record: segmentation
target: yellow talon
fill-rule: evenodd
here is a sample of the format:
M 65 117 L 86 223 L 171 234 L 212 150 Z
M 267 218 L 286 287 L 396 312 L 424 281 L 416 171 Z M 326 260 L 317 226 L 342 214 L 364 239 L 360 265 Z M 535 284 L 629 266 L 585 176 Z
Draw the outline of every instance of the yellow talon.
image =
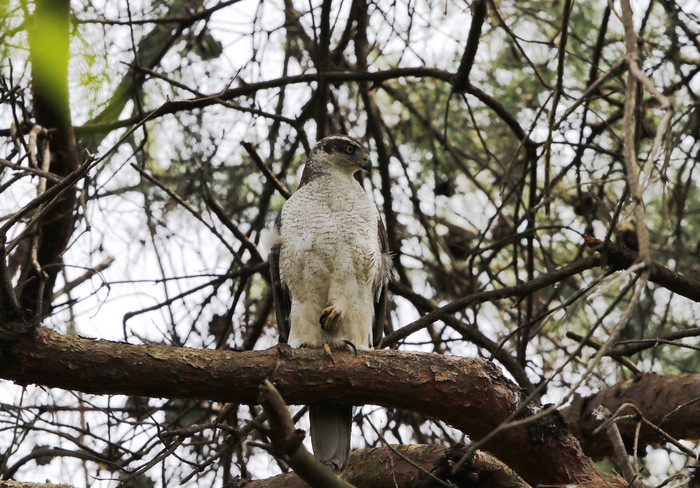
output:
M 332 305 L 325 308 L 319 318 L 319 322 L 323 330 L 329 331 L 333 331 L 337 330 L 340 326 L 342 321 L 342 313 L 340 309 L 333 305 Z
M 335 364 L 335 362 L 330 345 L 327 343 L 325 343 L 324 342 L 323 347 L 324 350 L 331 360 L 334 366 Z

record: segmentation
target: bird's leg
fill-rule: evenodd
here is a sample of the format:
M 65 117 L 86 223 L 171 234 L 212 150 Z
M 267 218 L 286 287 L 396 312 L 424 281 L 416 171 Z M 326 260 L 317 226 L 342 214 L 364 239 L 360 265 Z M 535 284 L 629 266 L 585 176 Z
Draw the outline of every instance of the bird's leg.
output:
M 322 329 L 330 332 L 338 330 L 342 322 L 343 316 L 342 311 L 334 305 L 330 305 L 323 310 L 319 320 Z
M 346 339 L 342 339 L 337 343 L 335 344 L 337 349 L 348 347 L 348 349 L 352 349 L 355 357 L 357 357 L 357 349 L 355 345 L 350 340 Z M 332 349 L 330 344 L 326 342 L 322 345 L 325 352 L 331 360 L 335 366 L 335 361 L 334 357 L 332 353 Z M 338 347 L 340 343 L 341 347 Z
M 324 343 L 323 346 L 323 348 L 326 353 L 331 360 L 334 366 L 335 366 L 335 360 L 332 353 L 331 347 L 328 343 Z

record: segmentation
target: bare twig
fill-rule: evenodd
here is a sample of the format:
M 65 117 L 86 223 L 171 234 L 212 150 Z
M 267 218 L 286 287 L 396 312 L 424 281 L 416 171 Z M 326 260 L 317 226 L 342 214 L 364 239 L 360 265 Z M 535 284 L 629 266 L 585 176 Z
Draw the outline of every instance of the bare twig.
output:
M 566 336 L 567 337 L 578 342 L 582 342 L 587 345 L 597 350 L 600 349 L 601 345 L 599 342 L 591 338 L 586 339 L 582 336 L 571 331 L 567 331 Z M 617 362 L 631 370 L 635 374 L 642 372 L 632 361 L 625 357 L 618 357 L 615 353 L 611 352 L 607 354 L 612 357 Z
M 564 267 L 523 284 L 469 295 L 431 311 L 419 319 L 407 325 L 384 337 L 382 344 L 388 344 L 400 340 L 421 329 L 445 317 L 477 304 L 515 296 L 525 296 L 535 291 L 558 282 L 567 277 L 575 275 L 600 264 L 600 259 L 595 256 L 589 256 Z
M 240 144 L 247 151 L 253 161 L 265 176 L 285 199 L 289 199 L 291 196 L 291 192 L 284 186 L 264 163 L 251 143 L 245 141 Z
M 322 463 L 306 450 L 302 443 L 305 433 L 300 430 L 295 429 L 290 413 L 281 395 L 269 380 L 265 380 L 260 387 L 260 395 L 259 400 L 268 417 L 272 447 L 271 452 L 284 461 L 305 481 L 313 488 L 353 488 L 353 485 L 341 479 Z
M 632 488 L 645 488 L 644 484 L 639 477 L 639 473 L 635 471 L 631 464 L 621 435 L 613 416 L 610 420 L 604 423 L 606 431 L 610 439 L 623 475 L 626 480 Z M 598 410 L 599 414 L 609 417 L 611 413 L 601 406 Z
M 453 85 L 453 90 L 459 92 L 466 90 L 469 83 L 469 75 L 472 68 L 478 47 L 479 40 L 482 28 L 487 12 L 487 4 L 486 0 L 476 0 L 472 6 L 472 19 L 466 46 L 457 71 Z
M 5 248 L 6 236 L 0 232 L 0 315 L 6 317 L 6 320 L 15 321 L 20 320 L 23 316 L 22 308 L 18 298 L 13 287 L 11 277 L 7 267 Z
M 34 167 L 28 166 L 24 166 L 17 164 L 11 162 L 4 159 L 0 159 L 0 165 L 18 171 L 33 175 L 37 175 L 41 177 L 56 183 L 60 182 L 62 178 L 59 177 L 52 173 L 44 171 L 40 169 Z
M 603 412 L 606 420 L 600 427 L 593 431 L 593 435 L 603 428 L 607 429 L 610 424 L 614 424 L 618 422 L 630 419 L 640 422 L 655 432 L 659 437 L 672 444 L 682 452 L 694 459 L 698 459 L 698 454 L 691 449 L 685 446 L 672 436 L 646 418 L 636 405 L 629 403 L 624 403 L 618 407 L 615 413 L 611 415 L 607 409 L 601 405 L 598 412 Z M 630 409 L 634 411 L 634 415 L 630 417 L 621 415 L 622 411 L 626 409 Z
M 690 299 L 696 302 L 700 302 L 700 282 L 688 276 L 678 273 L 656 263 L 652 262 L 648 268 L 649 274 L 649 281 L 662 286 L 672 292 Z M 606 242 L 588 236 L 585 240 L 585 245 L 599 252 L 604 258 L 602 263 L 608 265 L 612 269 L 617 271 L 622 270 L 627 270 L 640 260 L 640 255 L 633 251 L 623 246 L 610 242 Z
M 250 253 L 255 263 L 265 262 L 258 250 L 256 245 L 238 228 L 225 211 L 214 198 L 205 183 L 203 186 L 202 196 L 209 207 L 219 219 L 225 227 L 231 231 L 237 239 L 239 239 L 243 248 L 247 249 Z M 244 264 L 243 263 L 238 254 L 231 249 L 231 251 L 239 264 Z
M 205 221 L 201 214 L 173 190 L 136 164 L 132 163 L 131 167 L 135 169 L 140 175 L 167 193 L 175 201 L 184 208 L 207 228 L 212 234 L 216 236 L 229 251 L 234 258 L 242 265 L 244 264 L 236 252 L 230 246 L 227 241 L 212 225 Z
M 680 347 L 685 347 L 696 350 L 700 350 L 700 348 L 691 344 L 685 344 L 674 341 L 688 337 L 696 337 L 700 336 L 700 327 L 694 327 L 692 328 L 671 332 L 662 336 L 643 339 L 639 339 L 619 341 L 615 344 L 615 348 L 612 354 L 623 356 L 629 356 L 645 350 L 656 347 L 661 344 L 674 345 Z
M 63 288 L 56 292 L 52 296 L 52 301 L 64 294 L 68 293 L 81 284 L 89 279 L 93 276 L 105 270 L 114 262 L 115 258 L 110 256 L 108 257 L 99 264 L 93 268 L 91 268 L 86 271 L 79 277 L 66 284 Z
M 640 259 L 649 266 L 652 262 L 651 258 L 648 231 L 643 199 L 643 188 L 640 183 L 637 165 L 636 131 L 637 89 L 637 80 L 632 74 L 633 66 L 638 67 L 641 62 L 637 45 L 637 36 L 634 30 L 633 15 L 629 0 L 621 0 L 622 20 L 625 34 L 626 62 L 630 71 L 626 81 L 624 111 L 624 142 L 623 147 L 625 171 L 632 201 L 636 229 L 639 248 Z

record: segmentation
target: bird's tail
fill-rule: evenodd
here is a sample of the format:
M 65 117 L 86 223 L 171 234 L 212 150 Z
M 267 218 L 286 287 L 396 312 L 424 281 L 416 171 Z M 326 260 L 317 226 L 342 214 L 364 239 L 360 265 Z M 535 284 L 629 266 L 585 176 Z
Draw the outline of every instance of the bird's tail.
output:
M 347 463 L 350 449 L 350 440 L 352 424 L 352 405 L 331 405 L 311 404 L 309 407 L 310 429 L 312 443 L 314 454 L 319 460 L 337 470 L 343 469 Z

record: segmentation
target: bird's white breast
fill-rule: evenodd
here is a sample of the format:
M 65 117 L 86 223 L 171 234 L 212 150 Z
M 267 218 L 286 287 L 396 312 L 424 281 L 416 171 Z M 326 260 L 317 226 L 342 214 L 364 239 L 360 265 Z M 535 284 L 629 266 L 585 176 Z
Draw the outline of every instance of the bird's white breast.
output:
M 381 278 L 382 257 L 378 235 L 378 214 L 377 209 L 356 181 L 343 176 L 323 175 L 312 180 L 297 191 L 283 206 L 281 220 L 280 274 L 282 281 L 289 289 L 292 300 L 292 310 L 289 343 L 294 346 L 303 343 L 315 345 L 328 341 L 335 342 L 339 339 L 348 339 L 362 348 L 371 334 L 373 311 L 373 291 Z M 337 337 L 326 337 L 320 329 L 318 319 L 324 307 L 337 304 L 347 317 Z

